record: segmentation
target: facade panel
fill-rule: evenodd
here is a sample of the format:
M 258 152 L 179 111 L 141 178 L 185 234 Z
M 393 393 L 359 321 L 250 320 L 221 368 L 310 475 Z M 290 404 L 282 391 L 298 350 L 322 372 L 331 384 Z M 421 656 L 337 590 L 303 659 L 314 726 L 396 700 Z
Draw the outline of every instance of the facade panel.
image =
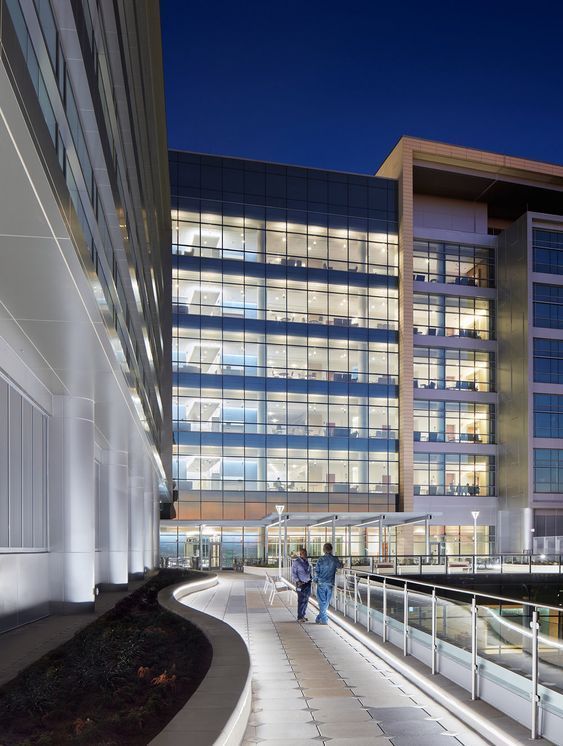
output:
M 130 568 L 126 562 L 130 543 L 139 539 L 128 530 L 128 516 L 139 492 L 150 496 L 141 512 L 141 524 L 148 527 L 146 556 L 153 557 L 158 533 L 152 502 L 169 499 L 171 490 L 171 290 L 169 189 L 158 3 L 92 3 L 85 0 L 0 0 L 0 123 L 2 191 L 0 242 L 1 255 L 0 300 L 7 314 L 0 343 L 0 572 L 17 570 L 10 596 L 9 614 L 0 617 L 0 631 L 56 610 L 92 609 L 97 585 L 126 587 Z M 129 454 L 146 466 L 142 483 L 126 479 L 118 489 L 107 473 L 110 464 L 127 462 Z M 110 524 L 114 547 L 101 546 L 100 536 Z M 28 587 L 37 595 L 29 608 Z M 126 560 L 117 564 L 113 551 Z

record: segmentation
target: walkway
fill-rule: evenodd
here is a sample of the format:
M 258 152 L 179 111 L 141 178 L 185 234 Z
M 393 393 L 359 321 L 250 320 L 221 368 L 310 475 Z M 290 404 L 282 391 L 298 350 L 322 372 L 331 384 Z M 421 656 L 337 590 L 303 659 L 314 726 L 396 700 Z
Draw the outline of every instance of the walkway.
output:
M 219 586 L 188 597 L 189 605 L 222 619 L 239 631 L 249 645 L 253 668 L 253 709 L 243 745 L 274 744 L 289 746 L 318 746 L 323 743 L 333 746 L 383 746 L 388 743 L 398 746 L 460 746 L 481 746 L 485 741 L 339 628 L 332 625 L 298 624 L 295 620 L 295 608 L 290 609 L 279 599 L 269 608 L 261 591 L 263 582 L 258 578 L 221 573 Z M 294 602 L 295 594 L 283 593 L 286 603 Z

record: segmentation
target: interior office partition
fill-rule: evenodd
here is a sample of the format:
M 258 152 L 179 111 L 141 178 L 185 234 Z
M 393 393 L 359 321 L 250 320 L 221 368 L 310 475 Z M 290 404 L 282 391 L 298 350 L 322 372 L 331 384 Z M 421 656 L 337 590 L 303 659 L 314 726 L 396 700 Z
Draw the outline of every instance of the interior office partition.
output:
M 141 575 L 158 562 L 158 509 L 160 498 L 167 500 L 171 486 L 170 243 L 169 190 L 158 3 L 98 3 L 87 0 L 0 0 L 0 250 L 2 265 L 0 276 L 0 527 L 0 631 L 57 610 L 92 609 L 97 586 L 126 587 L 129 576 Z

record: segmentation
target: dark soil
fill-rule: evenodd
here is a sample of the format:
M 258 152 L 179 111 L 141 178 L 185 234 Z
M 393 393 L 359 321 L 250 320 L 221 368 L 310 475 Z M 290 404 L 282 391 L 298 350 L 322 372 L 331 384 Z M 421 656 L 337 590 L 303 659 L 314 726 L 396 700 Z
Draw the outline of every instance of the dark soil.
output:
M 206 638 L 195 626 L 160 607 L 157 601 L 158 591 L 168 585 L 197 577 L 196 573 L 178 570 L 162 570 L 159 574 L 68 641 L 24 670 L 12 681 L 0 688 L 0 746 L 61 746 L 65 744 L 100 746 L 145 745 L 162 729 L 191 696 L 207 672 L 212 658 L 212 649 Z

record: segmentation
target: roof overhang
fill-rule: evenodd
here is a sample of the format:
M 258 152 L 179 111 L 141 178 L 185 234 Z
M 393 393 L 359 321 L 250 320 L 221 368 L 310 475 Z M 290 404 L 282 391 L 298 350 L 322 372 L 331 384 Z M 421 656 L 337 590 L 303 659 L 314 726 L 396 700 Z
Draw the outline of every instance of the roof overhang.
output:
M 328 513 L 299 512 L 287 511 L 281 514 L 282 523 L 288 527 L 311 528 L 332 527 L 333 521 L 336 528 L 349 527 L 369 527 L 376 528 L 380 523 L 385 528 L 413 523 L 418 523 L 438 517 L 441 513 L 392 512 L 386 513 L 349 512 Z M 178 520 L 161 521 L 161 525 L 166 526 L 207 528 L 205 527 L 230 528 L 238 527 L 253 528 L 265 528 L 278 525 L 280 518 L 277 512 L 273 512 L 260 519 L 252 520 Z

